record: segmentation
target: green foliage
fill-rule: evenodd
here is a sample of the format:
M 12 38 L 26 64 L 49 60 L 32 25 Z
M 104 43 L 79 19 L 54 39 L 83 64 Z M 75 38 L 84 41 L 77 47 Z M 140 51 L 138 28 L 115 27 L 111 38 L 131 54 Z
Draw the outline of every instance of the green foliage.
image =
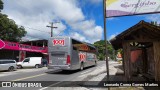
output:
M 118 49 L 116 53 L 120 52 L 120 54 L 123 54 L 123 50 L 122 49 Z
M 154 25 L 154 22 L 152 21 L 151 20 L 151 24 Z
M 99 54 L 98 53 L 98 57 L 100 60 L 104 60 L 105 58 L 105 41 L 103 40 L 102 40 L 95 42 L 94 45 L 98 50 Z M 114 57 L 114 50 L 111 44 L 107 41 L 108 57 L 110 57 L 113 61 Z
M 0 12 L 3 8 L 3 4 L 2 0 L 0 0 Z
M 26 32 L 24 27 L 22 26 L 18 27 L 15 22 L 14 20 L 8 18 L 8 16 L 4 14 L 0 13 L 0 39 L 9 41 L 13 41 L 17 42 L 18 41 L 19 42 L 23 36 L 26 36 L 24 35 L 28 32 Z M 0 12 L 3 8 L 3 4 L 2 0 L 0 0 Z
M 12 41 L 16 41 L 16 42 L 21 40 L 22 37 L 25 36 L 26 32 L 27 33 L 24 28 L 23 26 L 18 27 L 15 22 L 14 20 L 8 18 L 7 15 L 3 14 L 0 13 L 0 39 L 5 40 Z
M 157 21 L 151 21 L 151 24 L 156 26 L 160 26 L 159 25 Z

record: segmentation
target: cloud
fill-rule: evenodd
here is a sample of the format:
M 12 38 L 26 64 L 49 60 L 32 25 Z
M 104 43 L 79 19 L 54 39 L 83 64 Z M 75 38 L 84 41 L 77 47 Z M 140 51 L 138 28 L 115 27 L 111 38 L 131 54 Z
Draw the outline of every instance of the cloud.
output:
M 78 6 L 80 2 L 78 2 L 78 0 L 35 0 L 18 0 L 18 3 L 17 0 L 4 0 L 4 10 L 1 12 L 6 14 L 18 24 L 26 27 L 34 28 L 45 32 L 40 32 L 32 29 L 26 28 L 27 32 L 28 32 L 26 38 L 30 39 L 31 37 L 34 38 L 46 38 L 46 39 L 50 37 L 50 28 L 48 28 L 45 26 L 50 24 L 48 23 L 57 20 L 59 20 L 61 23 L 54 24 L 54 26 L 57 26 L 58 28 L 53 30 L 54 36 L 58 35 L 67 29 L 71 29 L 70 32 L 69 36 L 74 37 L 83 41 L 89 41 L 90 43 L 94 43 L 93 42 L 101 39 L 102 37 L 102 32 L 103 30 L 101 26 L 96 25 L 95 21 L 94 20 L 86 19 L 86 17 L 83 12 L 81 8 Z M 96 1 L 96 0 L 90 1 L 95 2 L 100 2 L 101 0 Z M 65 35 L 65 33 L 62 34 Z
M 151 21 L 158 21 L 156 22 L 160 23 L 160 14 L 154 14 L 152 15 L 145 16 L 147 17 L 145 18 Z
M 117 36 L 119 33 L 115 33 L 111 35 L 108 40 L 110 40 Z
M 119 19 L 115 17 L 114 17 L 107 18 L 108 21 L 119 20 Z
M 87 39 L 82 35 L 76 32 L 72 32 L 70 35 L 74 38 L 81 41 L 86 41 Z
M 97 26 L 95 25 L 95 21 L 93 20 L 85 20 L 87 21 L 83 21 L 73 24 L 71 24 L 72 28 L 77 31 L 80 32 L 82 32 L 80 33 L 84 35 L 83 36 L 87 38 L 85 41 L 89 40 L 90 42 L 91 43 L 92 43 L 101 39 L 103 31 L 103 28 L 101 26 Z
M 51 13 L 53 13 L 52 9 L 49 9 L 52 7 L 51 0 L 47 2 L 44 0 L 38 1 L 40 0 L 19 0 L 18 2 L 15 0 L 5 0 L 4 3 L 4 10 L 1 12 L 7 14 L 9 18 L 13 19 L 19 25 L 21 25 L 25 27 L 30 27 L 28 28 L 24 28 L 27 30 L 27 36 L 22 39 L 31 39 L 37 38 L 41 39 L 43 38 L 48 39 L 50 36 L 50 32 L 51 32 L 50 28 L 47 28 L 46 25 L 48 25 L 53 19 L 58 17 L 54 14 Z M 54 31 L 55 34 L 57 34 L 67 28 L 66 27 L 62 22 L 58 24 L 57 25 L 58 28 L 55 30 Z M 40 30 L 45 32 L 40 32 L 36 30 L 32 30 L 34 29 Z M 30 29 L 30 28 L 34 28 L 32 29 Z
M 79 21 L 84 20 L 85 16 L 84 16 L 82 11 L 81 8 L 77 7 L 76 5 L 77 5 L 75 0 L 53 0 L 52 4 L 54 8 L 53 9 L 54 14 L 58 16 L 60 18 L 64 20 L 68 23 L 74 23 Z

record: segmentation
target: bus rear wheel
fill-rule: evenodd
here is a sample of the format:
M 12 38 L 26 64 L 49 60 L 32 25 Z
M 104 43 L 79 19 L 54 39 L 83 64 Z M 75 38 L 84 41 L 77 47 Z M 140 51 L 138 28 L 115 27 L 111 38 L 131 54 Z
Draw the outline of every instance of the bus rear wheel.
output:
M 85 64 L 81 63 L 80 68 L 80 70 L 83 70 L 84 69 L 84 65 Z

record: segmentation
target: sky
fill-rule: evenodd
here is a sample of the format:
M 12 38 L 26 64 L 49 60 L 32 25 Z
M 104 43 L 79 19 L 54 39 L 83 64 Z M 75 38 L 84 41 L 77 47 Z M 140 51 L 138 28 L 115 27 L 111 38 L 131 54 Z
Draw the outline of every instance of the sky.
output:
M 9 18 L 14 20 L 18 26 L 24 26 L 27 32 L 27 35 L 22 39 L 24 40 L 45 39 L 51 38 L 50 37 L 50 32 L 51 32 L 50 28 L 49 28 L 45 26 L 50 25 L 50 22 L 54 22 L 54 26 L 59 28 L 54 29 L 53 31 L 53 35 L 56 36 L 70 36 L 81 41 L 83 41 L 91 43 L 104 39 L 103 32 L 104 27 L 103 22 L 103 0 L 2 0 L 4 3 L 4 8 L 2 11 L 3 14 L 7 14 Z M 147 15 L 129 16 L 106 18 L 107 24 L 106 23 L 107 29 L 107 38 L 108 40 L 114 37 L 135 24 L 142 20 L 144 20 L 148 22 L 153 21 L 158 21 L 159 24 L 160 22 L 160 14 L 149 14 Z M 55 22 L 59 22 L 60 23 L 55 23 Z

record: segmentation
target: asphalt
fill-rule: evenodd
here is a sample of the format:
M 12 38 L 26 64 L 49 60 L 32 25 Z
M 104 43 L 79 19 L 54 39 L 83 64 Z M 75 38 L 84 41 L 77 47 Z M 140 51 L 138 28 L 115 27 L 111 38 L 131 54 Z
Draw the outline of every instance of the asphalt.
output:
M 6 74 L 6 76 L 0 76 L 0 81 L 69 81 L 73 79 L 73 78 L 86 73 L 90 73 L 97 67 L 93 67 L 85 68 L 85 70 L 81 71 L 77 70 L 73 71 L 64 71 L 56 69 L 54 70 L 48 70 L 48 69 L 44 67 L 45 68 L 39 68 L 39 70 L 33 68 L 20 70 L 15 71 L 11 72 L 6 72 L 11 74 Z M 101 65 L 105 63 L 102 61 L 98 62 L 97 68 L 99 66 L 103 66 Z M 6 73 L 5 71 L 4 73 Z M 1 74 L 3 74 L 2 72 Z M 29 78 L 30 77 L 32 78 Z
M 84 69 L 86 70 L 81 71 L 77 70 L 73 71 L 62 71 L 57 69 L 53 70 L 49 70 L 46 68 L 34 69 L 30 68 L 32 69 L 26 69 L 18 70 L 14 72 L 0 72 L 0 74 L 3 74 L 1 75 L 0 76 L 0 81 L 22 81 L 22 82 L 26 81 L 30 82 L 39 81 L 46 84 L 46 86 L 42 88 L 15 88 L 17 87 L 11 88 L 4 88 L 0 87 L 0 90 L 45 90 L 50 89 L 46 87 L 48 87 L 55 86 L 65 81 L 82 81 L 82 80 L 85 81 L 86 77 L 89 77 L 87 76 L 91 75 L 97 71 L 95 71 L 98 67 L 99 70 L 98 71 L 104 71 L 100 67 L 104 66 L 105 68 L 105 62 L 103 61 L 99 61 L 97 66 L 95 67 L 91 67 Z M 65 82 L 67 83 L 69 82 Z M 84 90 L 83 88 L 82 90 Z

